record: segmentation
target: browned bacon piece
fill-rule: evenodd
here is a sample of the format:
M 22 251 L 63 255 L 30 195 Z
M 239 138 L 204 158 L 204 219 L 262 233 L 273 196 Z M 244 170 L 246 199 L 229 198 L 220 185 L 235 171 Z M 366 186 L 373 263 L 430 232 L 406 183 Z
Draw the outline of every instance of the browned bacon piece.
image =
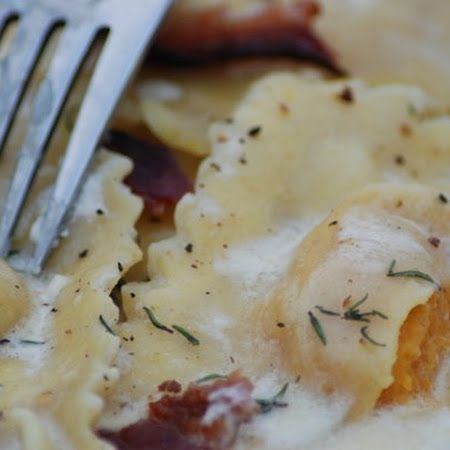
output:
M 297 0 L 288 5 L 268 3 L 253 14 L 237 17 L 230 14 L 226 6 L 213 7 L 191 12 L 181 12 L 170 15 L 160 31 L 149 58 L 167 62 L 186 64 L 212 62 L 239 57 L 291 57 L 316 63 L 340 75 L 342 71 L 338 66 L 333 54 L 317 35 L 313 28 L 314 20 L 320 13 L 320 7 L 315 0 Z
M 175 159 L 164 146 L 146 142 L 121 131 L 112 131 L 107 134 L 104 142 L 106 146 L 112 150 L 123 154 L 131 158 L 135 166 L 125 180 L 135 194 L 143 198 L 146 209 L 152 216 L 159 216 L 163 214 L 167 207 L 175 205 L 182 196 L 193 189 L 192 183 L 183 172 Z
M 225 379 L 221 379 L 211 384 L 203 385 L 192 383 L 184 393 L 172 395 L 166 394 L 160 400 L 149 403 L 149 417 L 116 432 L 106 431 L 99 431 L 99 435 L 113 444 L 120 450 L 225 450 L 230 449 L 234 442 L 239 428 L 241 424 L 249 421 L 260 409 L 258 405 L 251 397 L 253 386 L 249 380 L 236 372 Z

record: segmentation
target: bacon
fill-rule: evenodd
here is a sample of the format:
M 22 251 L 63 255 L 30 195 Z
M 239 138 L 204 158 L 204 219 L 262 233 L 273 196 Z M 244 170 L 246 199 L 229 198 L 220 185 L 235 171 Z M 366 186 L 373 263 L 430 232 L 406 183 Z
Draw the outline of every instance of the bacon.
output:
M 260 412 L 260 407 L 251 397 L 253 386 L 249 380 L 236 372 L 228 377 L 207 385 L 190 384 L 188 388 L 184 393 L 175 395 L 164 395 L 160 400 L 149 403 L 149 417 L 125 428 L 117 432 L 105 431 L 98 431 L 99 435 L 113 444 L 120 450 L 226 450 L 231 448 L 234 443 L 241 424 L 250 421 L 254 414 Z
M 134 164 L 132 172 L 126 177 L 125 182 L 135 194 L 143 198 L 146 209 L 152 216 L 157 217 L 162 215 L 168 207 L 175 205 L 182 196 L 193 189 L 192 183 L 183 172 L 175 159 L 166 147 L 146 142 L 121 131 L 110 131 L 105 138 L 104 144 L 109 148 L 131 158 Z
M 276 3 L 264 5 L 253 14 L 240 17 L 232 16 L 225 5 L 189 12 L 184 11 L 170 15 L 160 31 L 148 59 L 181 64 L 208 63 L 240 57 L 289 57 L 314 62 L 338 74 L 344 73 L 337 65 L 334 55 L 315 33 L 313 24 L 320 11 L 319 3 L 312 0 L 298 0 L 289 5 L 276 4 Z

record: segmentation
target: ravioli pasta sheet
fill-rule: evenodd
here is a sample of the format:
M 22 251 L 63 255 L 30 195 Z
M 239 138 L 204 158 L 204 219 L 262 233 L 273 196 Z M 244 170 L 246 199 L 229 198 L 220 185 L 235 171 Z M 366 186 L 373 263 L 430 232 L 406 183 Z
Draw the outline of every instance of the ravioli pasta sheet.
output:
M 20 266 L 20 253 L 0 263 L 0 449 L 111 449 L 112 445 L 99 437 L 98 430 L 116 431 L 147 417 L 149 399 L 160 398 L 159 386 L 166 380 L 176 380 L 184 386 L 211 374 L 226 375 L 238 369 L 255 384 L 254 399 L 270 398 L 288 383 L 282 404 L 239 428 L 235 448 L 239 450 L 261 449 L 308 450 L 369 449 L 447 449 L 450 435 L 449 315 L 450 239 L 450 125 L 446 60 L 442 58 L 450 38 L 442 26 L 447 6 L 433 0 L 426 12 L 437 26 L 422 36 L 435 52 L 419 51 L 407 70 L 397 64 L 398 48 L 378 42 L 371 33 L 380 26 L 384 30 L 383 41 L 400 44 L 389 33 L 398 26 L 408 49 L 417 43 L 414 24 L 423 10 L 422 2 L 344 1 L 325 2 L 318 28 L 328 37 L 351 72 L 363 78 L 333 79 L 324 72 L 293 63 L 242 64 L 170 73 L 162 67 L 144 72 L 124 104 L 119 119 L 129 118 L 135 128 L 143 119 L 156 138 L 173 148 L 202 159 L 192 193 L 186 194 L 176 206 L 173 231 L 167 216 L 154 223 L 142 214 L 142 203 L 122 181 L 133 167 L 129 159 L 104 149 L 98 153 L 65 234 L 41 277 L 26 276 L 11 268 Z M 38 206 L 44 203 L 56 164 L 51 157 L 33 196 L 33 207 L 20 225 L 17 245 L 39 238 Z M 230 1 L 231 16 L 246 17 L 262 6 L 258 1 Z M 355 48 L 354 36 L 341 30 L 354 20 L 357 27 L 368 28 L 363 40 L 374 52 Z M 182 1 L 173 12 L 216 6 L 222 2 Z M 0 190 L 3 195 L 14 155 L 8 155 L 0 173 Z M 176 153 L 180 161 L 192 170 L 198 160 Z M 154 324 L 162 325 L 186 331 L 169 333 Z M 120 301 L 114 302 L 110 294 L 121 287 Z

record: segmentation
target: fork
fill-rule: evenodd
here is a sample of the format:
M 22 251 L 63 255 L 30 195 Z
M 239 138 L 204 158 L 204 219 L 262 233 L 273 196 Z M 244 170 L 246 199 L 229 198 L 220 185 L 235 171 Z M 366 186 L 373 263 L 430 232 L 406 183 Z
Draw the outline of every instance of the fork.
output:
M 0 220 L 0 256 L 6 257 L 10 249 L 12 236 L 41 161 L 64 104 L 81 66 L 99 33 L 107 31 L 107 37 L 82 103 L 48 202 L 43 213 L 38 241 L 23 270 L 35 274 L 40 273 L 61 231 L 62 224 L 75 200 L 96 148 L 107 125 L 115 107 L 137 67 L 158 27 L 170 7 L 172 0 L 0 0 L 0 33 L 4 30 L 10 20 L 18 19 L 17 30 L 6 55 L 0 62 L 0 150 L 4 147 L 8 134 L 29 81 L 49 37 L 57 27 L 62 26 L 62 33 L 44 79 L 40 83 L 33 103 L 23 145 L 19 152 Z

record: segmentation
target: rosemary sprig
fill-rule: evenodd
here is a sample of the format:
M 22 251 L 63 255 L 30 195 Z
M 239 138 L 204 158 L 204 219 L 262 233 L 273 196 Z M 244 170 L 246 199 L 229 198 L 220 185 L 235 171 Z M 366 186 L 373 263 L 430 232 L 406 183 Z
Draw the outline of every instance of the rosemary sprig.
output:
M 285 394 L 288 388 L 289 383 L 285 383 L 278 393 L 275 394 L 272 398 L 266 399 L 255 399 L 255 402 L 261 407 L 260 413 L 265 414 L 269 412 L 276 407 L 285 407 L 289 405 L 285 402 L 280 401 Z
M 192 345 L 196 346 L 200 345 L 200 341 L 185 329 L 183 327 L 176 325 L 172 325 L 172 328 L 178 332 L 189 341 Z
M 308 311 L 310 322 L 315 332 L 325 347 L 327 343 L 327 341 L 326 336 L 320 323 L 320 322 L 314 314 L 310 311 Z
M 115 333 L 106 321 L 102 315 L 98 315 L 100 316 L 98 318 L 101 324 L 105 329 L 107 332 L 113 335 L 115 335 Z
M 387 344 L 377 342 L 372 338 L 369 336 L 368 331 L 368 326 L 363 326 L 360 331 L 362 336 L 369 342 L 374 345 L 376 346 L 385 347 L 386 345 Z
M 439 284 L 428 274 L 417 270 L 411 270 L 401 271 L 395 272 L 394 270 L 396 263 L 395 258 L 391 263 L 388 269 L 386 276 L 391 277 L 405 277 L 418 278 L 432 283 L 439 288 Z
M 196 380 L 195 383 L 198 384 L 204 383 L 215 380 L 220 379 L 226 379 L 227 377 L 227 376 L 215 373 L 213 373 Z
M 153 326 L 169 333 L 173 333 L 173 330 L 164 325 L 156 319 L 156 318 L 153 312 L 150 308 L 144 306 L 143 308 Z

